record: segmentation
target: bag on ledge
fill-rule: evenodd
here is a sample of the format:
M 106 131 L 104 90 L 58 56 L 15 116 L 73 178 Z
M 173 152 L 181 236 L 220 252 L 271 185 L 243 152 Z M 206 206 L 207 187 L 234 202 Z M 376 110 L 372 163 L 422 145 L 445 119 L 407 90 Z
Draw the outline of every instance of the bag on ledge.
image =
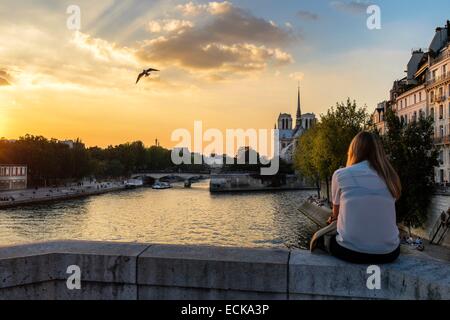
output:
M 321 247 L 328 252 L 330 252 L 329 247 L 330 249 L 330 242 L 331 238 L 337 235 L 337 221 L 333 221 L 332 223 L 316 232 L 313 236 L 310 243 L 310 251 L 313 252 L 317 247 Z

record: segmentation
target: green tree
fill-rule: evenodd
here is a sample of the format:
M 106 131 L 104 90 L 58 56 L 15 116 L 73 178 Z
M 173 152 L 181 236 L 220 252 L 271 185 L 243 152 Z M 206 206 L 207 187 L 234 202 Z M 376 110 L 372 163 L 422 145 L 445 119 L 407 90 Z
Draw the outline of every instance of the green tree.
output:
M 320 123 L 307 131 L 302 135 L 300 137 L 298 141 L 298 146 L 295 153 L 294 158 L 294 166 L 297 171 L 302 173 L 303 177 L 313 183 L 317 188 L 318 193 L 318 197 L 320 197 L 320 173 L 317 164 L 315 160 L 315 154 L 318 152 L 315 148 L 315 141 L 318 134 Z
M 347 153 L 349 145 L 356 134 L 363 130 L 368 126 L 370 118 L 365 107 L 358 107 L 357 103 L 348 98 L 346 102 L 336 103 L 336 107 L 331 107 L 326 114 L 321 116 L 321 121 L 316 126 L 315 130 L 311 131 L 310 136 L 305 135 L 306 145 L 302 147 L 302 136 L 300 139 L 295 158 L 296 166 L 302 174 L 311 177 L 315 176 L 325 183 L 326 187 L 326 193 L 328 200 L 330 197 L 330 184 L 333 173 L 338 169 L 346 165 Z
M 146 160 L 146 164 L 147 170 L 164 170 L 172 167 L 173 165 L 171 158 L 171 151 L 159 146 L 153 146 L 147 149 Z
M 399 119 L 392 110 L 387 110 L 385 117 L 387 128 L 387 132 L 382 138 L 386 151 L 390 158 L 392 164 L 399 175 L 402 185 L 402 195 L 396 204 L 398 222 L 402 222 L 409 227 L 420 227 L 426 222 L 428 210 L 434 191 L 434 167 L 438 165 L 438 151 L 434 145 L 433 136 L 433 119 L 421 117 L 416 121 L 412 121 L 407 125 L 401 123 Z

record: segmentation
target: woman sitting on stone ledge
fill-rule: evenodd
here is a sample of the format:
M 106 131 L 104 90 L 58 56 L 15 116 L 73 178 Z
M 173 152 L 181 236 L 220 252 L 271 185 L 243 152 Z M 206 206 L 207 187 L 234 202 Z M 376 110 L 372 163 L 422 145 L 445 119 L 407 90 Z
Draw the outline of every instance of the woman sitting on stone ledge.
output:
M 347 167 L 335 171 L 332 180 L 332 193 L 333 213 L 329 219 L 329 223 L 337 222 L 337 235 L 330 238 L 329 249 L 331 254 L 341 259 L 354 263 L 375 264 L 388 263 L 393 261 L 399 256 L 400 250 L 399 232 L 396 223 L 395 201 L 401 196 L 401 184 L 398 176 L 388 159 L 378 136 L 367 132 L 361 132 L 353 140 L 348 151 Z

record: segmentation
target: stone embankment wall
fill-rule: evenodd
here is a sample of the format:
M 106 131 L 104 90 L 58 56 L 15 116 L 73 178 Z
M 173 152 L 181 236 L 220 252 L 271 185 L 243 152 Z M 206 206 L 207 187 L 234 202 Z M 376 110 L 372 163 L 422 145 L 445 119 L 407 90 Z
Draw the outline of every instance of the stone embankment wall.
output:
M 315 188 L 300 179 L 295 175 L 282 174 L 273 176 L 263 176 L 256 174 L 242 173 L 227 173 L 223 174 L 216 174 L 211 176 L 210 183 L 210 191 L 213 192 L 247 191 L 261 191 L 268 190 L 266 191 L 281 190 L 315 190 Z
M 396 263 L 380 266 L 381 288 L 372 290 L 367 287 L 367 266 L 348 264 L 327 255 L 300 250 L 236 248 L 200 246 L 191 246 L 73 241 L 61 241 L 6 247 L 0 248 L 0 299 L 230 299 L 450 299 L 450 264 L 438 261 L 421 259 L 413 255 L 402 255 Z M 71 282 L 76 273 L 69 272 L 71 266 L 79 267 L 81 279 L 81 289 L 68 290 L 67 281 Z

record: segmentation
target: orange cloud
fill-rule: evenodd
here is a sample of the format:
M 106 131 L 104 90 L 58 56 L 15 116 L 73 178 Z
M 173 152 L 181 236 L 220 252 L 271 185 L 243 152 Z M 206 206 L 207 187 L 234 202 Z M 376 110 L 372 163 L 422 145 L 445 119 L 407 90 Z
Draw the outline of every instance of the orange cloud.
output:
M 271 65 L 278 66 L 294 62 L 293 57 L 282 48 L 296 40 L 290 29 L 284 29 L 278 26 L 273 22 L 254 16 L 249 12 L 234 6 L 228 2 L 212 2 L 208 4 L 197 4 L 190 2 L 177 8 L 187 16 L 194 16 L 205 12 L 203 23 L 195 24 L 182 20 L 167 20 L 160 22 L 151 21 L 150 26 L 151 31 L 156 32 L 180 29 L 184 32 L 171 33 L 141 42 L 143 46 L 137 50 L 137 57 L 145 62 L 160 62 L 168 65 L 172 65 L 193 71 L 210 72 L 214 73 L 213 79 L 225 77 L 224 73 L 231 72 L 240 74 L 256 71 L 261 71 Z M 220 77 L 216 73 L 223 73 Z
M 183 32 L 187 29 L 191 29 L 194 25 L 191 21 L 174 19 L 164 19 L 162 20 L 154 20 L 149 22 L 148 26 L 148 30 L 153 33 L 168 32 L 182 33 Z
M 179 10 L 186 16 L 194 16 L 198 15 L 202 13 L 209 13 L 213 15 L 223 14 L 228 12 L 233 9 L 233 5 L 227 1 L 222 2 L 210 2 L 207 4 L 197 4 L 193 2 L 190 2 L 182 5 L 178 5 L 177 8 Z

